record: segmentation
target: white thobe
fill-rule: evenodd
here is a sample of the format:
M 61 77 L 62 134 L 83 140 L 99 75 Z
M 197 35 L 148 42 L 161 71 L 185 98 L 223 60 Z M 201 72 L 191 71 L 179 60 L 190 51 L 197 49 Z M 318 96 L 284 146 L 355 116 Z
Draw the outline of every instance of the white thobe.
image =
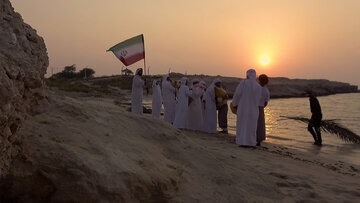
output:
M 204 91 L 199 87 L 193 86 L 191 96 L 192 100 L 188 108 L 187 123 L 187 129 L 196 130 L 202 130 L 203 128 L 203 109 L 202 111 L 203 106 L 202 104 L 201 97 Z
M 155 79 L 153 82 L 152 89 L 153 87 L 152 102 L 152 116 L 155 118 L 160 118 L 161 109 L 162 103 L 162 99 L 161 90 L 159 84 L 156 84 L 157 81 Z
M 207 89 L 205 93 L 204 92 L 204 97 L 203 99 L 205 103 L 204 106 L 204 119 L 203 130 L 208 133 L 216 133 L 217 131 L 217 113 L 216 109 L 215 90 L 215 85 L 216 81 L 214 81 Z
M 232 102 L 234 106 L 237 106 L 237 113 L 236 136 L 236 144 L 244 146 L 256 146 L 256 138 L 257 124 L 259 112 L 259 106 L 261 95 L 261 87 L 256 81 L 256 74 L 255 78 L 247 79 L 240 82 L 236 89 Z
M 174 122 L 175 114 L 176 98 L 175 100 L 176 89 L 172 86 L 170 82 L 166 80 L 168 76 L 164 76 L 162 84 L 163 103 L 164 107 L 164 120 L 169 123 L 173 123 Z
M 132 85 L 131 102 L 131 109 L 132 113 L 141 115 L 143 112 L 142 99 L 143 101 L 143 88 L 144 82 L 141 77 L 142 76 L 136 75 L 135 75 L 133 79 Z
M 176 110 L 174 124 L 175 127 L 180 129 L 184 129 L 186 128 L 187 120 L 188 107 L 189 97 L 191 95 L 191 91 L 190 91 L 188 86 L 186 86 L 186 79 L 182 79 L 180 88 L 179 88 L 177 109 Z

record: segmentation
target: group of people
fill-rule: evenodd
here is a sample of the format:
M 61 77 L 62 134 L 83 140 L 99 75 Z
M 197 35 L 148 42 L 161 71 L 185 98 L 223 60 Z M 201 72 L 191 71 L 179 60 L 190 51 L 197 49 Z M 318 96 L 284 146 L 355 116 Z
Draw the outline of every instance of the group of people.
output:
M 209 133 L 217 133 L 217 124 L 222 129 L 221 133 L 228 133 L 227 125 L 228 103 L 227 101 L 229 97 L 225 87 L 220 79 L 216 79 L 207 87 L 205 82 L 197 79 L 193 79 L 190 84 L 186 77 L 181 78 L 180 81 L 172 81 L 169 75 L 164 75 L 162 82 L 154 80 L 152 86 L 153 93 L 152 104 L 152 116 L 155 118 L 160 118 L 162 104 L 164 107 L 164 120 L 169 123 L 173 124 L 176 128 L 203 131 Z M 266 86 L 269 78 L 265 75 L 260 75 L 257 81 L 255 69 L 248 70 L 246 79 L 240 82 L 235 91 L 231 105 L 233 112 L 237 114 L 236 137 L 236 144 L 240 146 L 249 147 L 253 147 L 260 144 L 265 138 L 265 127 L 264 110 L 270 98 L 270 94 Z M 134 114 L 142 114 L 143 110 L 142 104 L 144 80 L 141 78 L 143 69 L 139 68 L 136 72 L 133 80 L 131 109 Z
M 163 104 L 164 108 L 164 120 L 169 123 L 180 129 L 187 129 L 200 131 L 204 131 L 210 133 L 216 133 L 217 126 L 216 111 L 219 110 L 219 116 L 223 114 L 226 116 L 219 119 L 219 126 L 223 129 L 222 133 L 227 133 L 227 104 L 223 102 L 228 98 L 228 96 L 222 86 L 220 80 L 215 80 L 207 89 L 205 82 L 197 79 L 192 80 L 190 85 L 186 77 L 181 78 L 180 81 L 172 81 L 168 75 L 164 75 L 160 89 L 160 81 L 154 80 L 153 85 L 153 96 L 152 109 L 153 107 L 152 115 L 156 118 L 160 118 L 161 105 Z M 216 97 L 215 92 L 216 88 L 226 93 L 220 96 Z M 226 109 L 225 113 L 223 109 Z

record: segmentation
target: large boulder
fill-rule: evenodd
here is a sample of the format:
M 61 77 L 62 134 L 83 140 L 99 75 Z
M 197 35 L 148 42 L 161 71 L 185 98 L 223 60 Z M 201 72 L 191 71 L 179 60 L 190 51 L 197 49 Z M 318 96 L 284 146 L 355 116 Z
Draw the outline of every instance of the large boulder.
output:
M 26 119 L 28 115 L 32 115 L 42 111 L 43 107 L 47 102 L 43 89 L 43 81 L 44 75 L 48 66 L 48 59 L 46 47 L 43 39 L 37 35 L 36 31 L 27 24 L 23 22 L 21 15 L 15 12 L 9 0 L 0 0 L 0 152 L 0 177 L 6 174 L 10 163 L 11 158 L 18 150 L 21 139 L 16 134 L 22 122 Z

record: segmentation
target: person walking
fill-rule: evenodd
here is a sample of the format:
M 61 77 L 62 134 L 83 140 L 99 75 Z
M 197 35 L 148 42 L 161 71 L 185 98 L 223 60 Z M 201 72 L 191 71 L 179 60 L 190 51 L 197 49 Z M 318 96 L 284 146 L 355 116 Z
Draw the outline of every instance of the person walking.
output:
M 314 141 L 314 145 L 316 145 L 321 146 L 322 144 L 321 130 L 320 129 L 322 117 L 322 113 L 320 104 L 314 93 L 310 91 L 308 91 L 309 100 L 310 104 L 310 108 L 312 115 L 310 121 L 308 125 L 308 130 L 312 135 L 315 142 Z

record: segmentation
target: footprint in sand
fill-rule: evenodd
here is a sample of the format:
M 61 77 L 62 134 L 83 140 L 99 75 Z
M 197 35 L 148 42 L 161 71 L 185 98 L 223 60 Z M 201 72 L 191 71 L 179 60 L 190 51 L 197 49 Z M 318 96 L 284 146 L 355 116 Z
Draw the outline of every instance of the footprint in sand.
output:
M 289 178 L 287 175 L 274 172 L 271 172 L 268 174 L 278 178 L 282 179 L 286 179 L 285 180 Z

